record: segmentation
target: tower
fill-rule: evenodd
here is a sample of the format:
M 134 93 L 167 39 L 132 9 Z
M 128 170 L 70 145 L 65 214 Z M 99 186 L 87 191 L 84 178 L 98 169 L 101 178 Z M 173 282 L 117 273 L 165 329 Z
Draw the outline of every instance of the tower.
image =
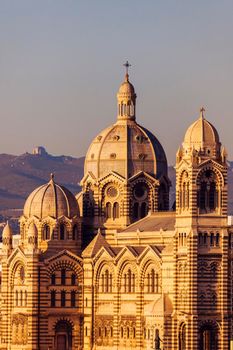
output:
M 165 153 L 161 145 L 155 136 L 149 131 L 136 122 L 136 95 L 134 87 L 130 81 L 128 70 L 130 64 L 126 61 L 126 74 L 117 94 L 117 120 L 115 123 L 104 130 L 94 139 L 89 148 L 86 156 L 85 163 L 84 176 L 81 182 L 82 188 L 83 224 L 85 237 L 96 232 L 99 227 L 109 240 L 113 239 L 114 232 L 125 228 L 132 223 L 144 217 L 150 212 L 169 210 L 169 190 L 170 182 L 167 175 L 167 162 Z
M 182 147 L 178 150 L 176 158 L 176 243 L 175 247 L 176 255 L 176 287 L 174 330 L 174 342 L 180 350 L 185 349 L 183 339 L 186 339 L 186 347 L 191 350 L 205 349 L 204 344 L 213 350 L 218 349 L 227 349 L 228 329 L 228 320 L 227 296 L 228 280 L 222 276 L 228 276 L 228 240 L 227 217 L 227 174 L 226 151 L 221 145 L 218 133 L 214 126 L 205 119 L 203 107 L 199 117 L 187 130 Z M 222 341 L 220 341 L 220 327 L 223 333 Z

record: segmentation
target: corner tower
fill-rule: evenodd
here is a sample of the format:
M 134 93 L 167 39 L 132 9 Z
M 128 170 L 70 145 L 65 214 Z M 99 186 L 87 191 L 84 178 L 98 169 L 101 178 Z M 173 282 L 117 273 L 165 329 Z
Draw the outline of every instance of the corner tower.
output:
M 227 292 L 229 287 L 228 274 L 228 238 L 229 240 L 227 217 L 227 172 L 226 151 L 220 142 L 218 133 L 214 126 L 206 120 L 202 107 L 199 118 L 187 129 L 182 147 L 178 150 L 176 158 L 176 220 L 175 243 L 175 275 L 176 285 L 174 319 L 174 343 L 182 350 L 187 348 L 191 350 L 204 349 L 222 350 L 228 348 L 229 331 L 228 298 Z
M 99 227 L 109 237 L 117 230 L 124 229 L 133 222 L 142 218 L 147 215 L 149 211 L 168 210 L 169 206 L 169 190 L 170 182 L 167 175 L 167 162 L 165 153 L 157 138 L 149 131 L 136 122 L 136 95 L 134 87 L 130 81 L 128 72 L 129 64 L 127 61 L 125 78 L 119 89 L 117 96 L 117 122 L 100 132 L 91 144 L 88 150 L 85 161 L 84 177 L 81 182 L 82 187 L 83 219 L 84 231 L 89 232 L 96 233 Z
M 182 216 L 203 217 L 211 215 L 216 218 L 225 217 L 227 214 L 227 173 L 226 152 L 225 148 L 221 146 L 218 133 L 214 126 L 204 118 L 204 108 L 201 108 L 199 117 L 188 129 L 185 135 L 182 147 L 178 150 L 176 158 L 176 173 L 177 193 L 176 201 L 177 215 Z

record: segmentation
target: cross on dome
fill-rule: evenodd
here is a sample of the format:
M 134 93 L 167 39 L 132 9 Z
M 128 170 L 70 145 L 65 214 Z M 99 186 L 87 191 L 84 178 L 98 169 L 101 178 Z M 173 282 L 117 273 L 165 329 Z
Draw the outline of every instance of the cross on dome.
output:
M 123 64 L 124 67 L 125 65 L 126 71 L 126 75 L 125 76 L 127 82 L 129 77 L 128 71 L 129 73 L 129 67 L 131 67 L 131 65 L 128 61 L 127 59 L 126 63 Z
M 204 115 L 205 109 L 206 108 L 202 107 L 200 109 L 200 116 L 203 120 L 204 119 Z

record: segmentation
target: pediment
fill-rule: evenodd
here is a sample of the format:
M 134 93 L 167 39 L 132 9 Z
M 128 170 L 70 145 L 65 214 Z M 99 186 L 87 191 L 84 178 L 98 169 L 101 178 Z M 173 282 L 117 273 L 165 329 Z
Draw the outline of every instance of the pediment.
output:
M 102 259 L 101 260 L 106 258 L 107 260 L 110 259 L 114 258 L 115 256 L 115 255 L 111 249 L 109 248 L 111 247 L 101 247 L 97 254 L 95 256 L 93 260 L 95 264 L 98 260 Z
M 117 263 L 122 259 L 125 257 L 129 258 L 134 259 L 138 257 L 138 254 L 136 250 L 131 246 L 126 246 L 121 249 L 121 250 L 117 255 L 115 259 L 116 264 Z
M 112 180 L 116 180 L 122 182 L 120 183 L 125 183 L 126 181 L 125 177 L 124 177 L 121 175 L 113 171 L 110 172 L 110 173 L 103 177 L 98 180 L 99 183 L 106 182 L 110 182 Z
M 13 263 L 11 262 L 14 262 L 14 260 L 20 258 L 25 261 L 27 258 L 24 252 L 20 246 L 18 246 L 18 247 L 14 249 L 10 256 L 8 257 L 7 261 L 9 265 Z
M 204 161 L 198 165 L 198 168 L 202 168 L 204 167 L 211 166 L 216 168 L 220 170 L 221 172 L 224 168 L 225 170 L 225 166 L 224 166 L 218 162 L 214 161 L 216 160 L 210 159 L 208 159 Z
M 141 171 L 140 171 L 134 175 L 131 177 L 130 177 L 128 181 L 132 183 L 133 182 L 137 180 L 139 178 L 144 178 L 150 180 L 148 181 L 159 185 L 159 181 L 152 176 L 145 172 Z
M 74 261 L 80 263 L 78 264 L 82 264 L 82 258 L 73 253 L 72 252 L 65 249 L 64 249 L 51 257 L 45 260 L 45 264 L 50 264 L 56 261 L 57 260 L 61 260 L 63 258 L 68 258 Z
M 84 183 L 87 182 L 95 183 L 97 179 L 96 178 L 93 173 L 89 171 L 90 172 L 86 172 L 88 173 L 84 175 L 84 176 L 79 183 L 81 187 L 82 186 L 83 186 Z
M 140 262 L 144 259 L 148 257 L 150 255 L 154 256 L 156 259 L 157 260 L 161 263 L 162 262 L 161 258 L 161 254 L 160 250 L 156 246 L 152 246 L 148 245 L 143 251 L 138 258 L 139 263 Z

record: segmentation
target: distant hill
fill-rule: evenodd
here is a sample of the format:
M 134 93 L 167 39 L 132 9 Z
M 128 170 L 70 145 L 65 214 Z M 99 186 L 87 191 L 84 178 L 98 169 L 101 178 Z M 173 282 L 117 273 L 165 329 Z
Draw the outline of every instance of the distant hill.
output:
M 35 188 L 49 181 L 51 173 L 54 173 L 56 182 L 62 184 L 68 188 L 71 192 L 76 193 L 80 191 L 80 187 L 78 184 L 83 175 L 84 157 L 79 158 L 75 158 L 68 156 L 54 156 L 47 154 L 32 154 L 26 153 L 20 156 L 16 156 L 5 154 L 0 154 L 0 210 L 16 208 L 22 208 L 27 197 Z
M 50 174 L 54 172 L 56 182 L 65 186 L 73 193 L 75 194 L 80 191 L 80 187 L 78 184 L 83 175 L 84 157 L 76 158 L 68 156 L 52 156 L 45 152 L 35 152 L 37 151 L 33 150 L 34 154 L 26 153 L 19 156 L 4 154 L 0 154 L 0 215 L 7 216 L 16 216 L 21 213 L 21 210 L 17 211 L 13 211 L 8 209 L 22 209 L 26 198 L 35 188 L 49 181 Z M 229 192 L 229 209 L 232 214 L 233 212 L 233 162 L 229 162 L 229 174 L 228 178 Z M 175 199 L 175 169 L 171 165 L 169 168 L 169 178 L 171 179 L 172 185 L 170 192 L 170 203 L 173 204 Z M 37 150 L 41 151 L 42 146 Z M 12 215 L 8 215 L 11 211 Z

